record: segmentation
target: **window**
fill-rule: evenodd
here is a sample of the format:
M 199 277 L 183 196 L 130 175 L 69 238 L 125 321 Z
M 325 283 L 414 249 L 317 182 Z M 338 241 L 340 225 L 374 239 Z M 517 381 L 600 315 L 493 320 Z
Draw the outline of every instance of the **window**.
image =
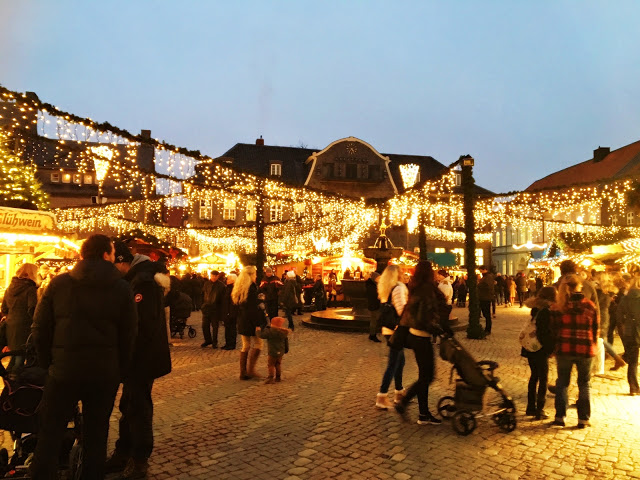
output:
M 617 215 L 613 215 L 611 218 L 611 225 L 616 226 L 618 222 L 618 218 Z
M 82 175 L 80 174 L 74 174 L 73 177 L 73 183 L 76 184 L 81 184 L 82 182 Z
M 628 212 L 626 216 L 627 224 L 628 225 L 633 225 L 634 223 L 634 213 L 632 212 Z
M 275 222 L 282 221 L 283 213 L 282 204 L 283 203 L 279 201 L 275 201 L 271 203 L 270 208 L 270 220 L 271 222 Z
M 92 175 L 84 175 L 84 184 L 86 184 L 88 185 L 93 183 L 93 179 Z
M 507 264 L 506 260 L 502 260 L 502 264 L 501 273 L 504 275 L 508 274 L 507 273 Z
M 305 210 L 305 204 L 303 203 L 296 203 L 294 206 L 294 213 L 296 218 L 300 218 L 304 216 Z
M 514 275 L 514 264 L 513 260 L 510 260 L 509 263 L 509 270 L 508 275 Z
M 445 224 L 445 219 L 443 215 L 437 214 L 435 217 L 434 224 L 435 222 L 435 226 L 439 227 L 443 227 Z
M 213 199 L 204 199 L 200 201 L 199 218 L 202 220 L 212 220 L 213 204 Z
M 460 173 L 456 173 L 455 176 L 455 186 L 461 186 L 461 175 Z
M 223 207 L 223 220 L 230 220 L 234 221 L 236 218 L 236 201 L 232 199 L 225 199 Z
M 378 180 L 381 178 L 380 171 L 380 165 L 369 165 L 368 170 L 368 178 L 372 180 Z
M 245 213 L 247 222 L 255 222 L 256 220 L 256 202 L 254 201 L 247 201 L 246 206 L 246 211 Z
M 356 179 L 357 177 L 357 164 L 347 164 L 346 167 L 346 178 L 351 179 Z
M 456 248 L 451 250 L 451 252 L 455 254 L 457 258 L 458 264 L 459 265 L 464 265 L 464 249 L 462 248 Z
M 51 173 L 50 177 L 50 181 L 53 183 L 59 183 L 60 181 L 60 173 Z
M 270 166 L 270 175 L 275 176 L 281 176 L 281 164 L 279 163 L 271 163 Z
M 441 247 L 436 247 L 435 249 L 435 253 L 445 253 L 445 248 Z
M 62 175 L 62 183 L 71 183 L 71 174 L 67 173 L 66 173 Z
M 333 178 L 335 174 L 334 171 L 334 163 L 325 163 L 323 166 L 323 177 L 326 178 Z
M 475 253 L 476 255 L 476 264 L 480 266 L 484 264 L 484 250 L 482 249 L 476 249 Z

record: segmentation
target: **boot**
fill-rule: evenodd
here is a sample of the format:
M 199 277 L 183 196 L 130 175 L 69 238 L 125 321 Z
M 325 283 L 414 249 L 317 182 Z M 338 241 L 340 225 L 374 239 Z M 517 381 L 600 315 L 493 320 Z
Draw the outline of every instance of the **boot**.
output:
M 257 361 L 260 355 L 261 351 L 260 349 L 255 349 L 255 348 L 251 350 L 249 357 L 248 364 L 247 375 L 251 378 L 260 378 L 255 369 Z
M 385 393 L 378 393 L 376 397 L 376 401 L 375 406 L 379 409 L 388 410 L 392 408 L 393 406 L 390 401 L 388 395 Z
M 125 480 L 139 480 L 148 478 L 148 473 L 149 465 L 147 459 L 139 460 L 130 459 L 124 471 L 120 478 L 120 479 Z
M 403 399 L 406 395 L 406 389 L 401 389 L 403 390 L 395 390 L 394 397 L 394 404 L 399 404 Z
M 612 371 L 616 371 L 618 370 L 627 364 L 625 360 L 619 355 L 616 355 L 612 358 L 614 358 L 615 362 L 614 366 L 609 369 Z
M 130 458 L 130 456 L 123 452 L 116 449 L 111 456 L 105 463 L 105 473 L 111 473 L 122 472 L 127 465 Z
M 270 375 L 269 375 L 265 381 L 264 383 L 267 384 L 271 384 L 275 383 L 274 377 Z
M 243 380 L 247 380 L 251 377 L 247 374 L 247 361 L 249 352 L 242 352 L 241 350 L 240 355 L 240 379 Z

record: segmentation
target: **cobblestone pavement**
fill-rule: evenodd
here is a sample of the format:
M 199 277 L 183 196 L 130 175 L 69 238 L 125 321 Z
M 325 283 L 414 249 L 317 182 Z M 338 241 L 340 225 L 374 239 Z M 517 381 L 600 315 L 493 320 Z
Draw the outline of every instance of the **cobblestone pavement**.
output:
M 299 325 L 300 317 L 296 317 L 297 328 L 291 339 L 291 351 L 283 360 L 283 382 L 268 386 L 259 381 L 238 381 L 238 352 L 200 348 L 201 333 L 194 339 L 174 340 L 172 372 L 154 385 L 156 446 L 151 461 L 151 478 L 158 479 L 454 479 L 613 479 L 640 478 L 638 405 L 640 398 L 627 396 L 626 369 L 592 380 L 592 427 L 578 431 L 575 409 L 570 409 L 566 429 L 549 428 L 549 421 L 533 421 L 523 417 L 528 375 L 526 360 L 520 357 L 517 335 L 530 309 L 498 307 L 492 336 L 486 340 L 466 340 L 464 333 L 457 335 L 477 359 L 491 359 L 501 363 L 496 373 L 507 392 L 513 396 L 518 406 L 518 427 L 513 433 L 503 433 L 487 418 L 478 419 L 478 428 L 468 437 L 457 436 L 449 424 L 417 426 L 417 403 L 411 403 L 406 424 L 395 412 L 379 411 L 373 405 L 386 362 L 387 346 L 368 341 L 366 334 L 339 333 L 313 330 Z M 453 394 L 449 380 L 450 364 L 437 359 L 436 379 L 430 390 L 432 411 L 440 397 Z M 411 351 L 407 351 L 406 385 L 416 378 L 417 372 Z M 110 449 L 114 444 L 119 413 L 114 409 L 111 426 Z M 266 374 L 266 355 L 259 360 L 259 371 Z M 457 308 L 453 314 L 466 319 L 466 311 Z M 553 415 L 553 397 L 549 397 L 547 411 Z M 555 363 L 551 364 L 550 381 L 555 381 Z M 197 326 L 200 314 L 193 315 L 190 323 Z M 569 393 L 574 399 L 578 392 L 574 387 Z

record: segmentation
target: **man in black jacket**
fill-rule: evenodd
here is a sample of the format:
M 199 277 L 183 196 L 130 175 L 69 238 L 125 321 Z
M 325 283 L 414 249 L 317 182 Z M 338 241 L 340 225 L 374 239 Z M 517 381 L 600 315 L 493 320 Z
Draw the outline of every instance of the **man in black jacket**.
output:
M 212 345 L 212 348 L 216 349 L 218 340 L 219 323 L 223 320 L 223 310 L 224 294 L 226 286 L 220 279 L 221 274 L 215 270 L 211 272 L 210 280 L 205 283 L 203 289 L 204 296 L 202 308 L 202 325 L 204 340 L 201 346 L 203 348 Z
M 129 287 L 114 266 L 114 247 L 109 238 L 103 235 L 93 235 L 84 242 L 80 250 L 81 259 L 71 272 L 56 276 L 45 291 L 36 309 L 32 331 L 38 360 L 48 373 L 41 410 L 42 422 L 34 457 L 30 469 L 33 478 L 55 478 L 61 441 L 68 422 L 79 400 L 83 405 L 83 478 L 104 478 L 106 452 L 109 421 L 120 380 L 130 370 L 132 350 L 137 328 L 135 304 Z
M 119 424 L 119 437 L 116 443 L 116 449 L 107 463 L 107 470 L 112 472 L 124 469 L 121 479 L 147 479 L 148 461 L 153 449 L 153 430 L 152 426 L 153 414 L 152 389 L 154 380 L 171 372 L 171 362 L 164 308 L 164 296 L 170 287 L 170 280 L 163 265 L 150 261 L 149 257 L 137 254 L 133 256 L 127 246 L 121 242 L 116 242 L 115 264 L 132 289 L 138 313 L 138 333 L 136 337 L 131 367 L 125 376 L 119 407 L 122 414 Z
M 365 283 L 365 289 L 370 317 L 369 340 L 376 342 L 381 342 L 377 336 L 377 333 L 380 327 L 380 309 L 381 305 L 377 291 L 377 285 L 380 279 L 380 275 L 376 272 L 372 272 L 370 276 Z

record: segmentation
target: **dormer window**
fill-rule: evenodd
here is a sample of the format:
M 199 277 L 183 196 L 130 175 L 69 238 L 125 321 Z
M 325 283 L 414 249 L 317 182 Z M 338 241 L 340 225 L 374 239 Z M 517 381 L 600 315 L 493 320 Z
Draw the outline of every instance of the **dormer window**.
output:
M 270 175 L 273 176 L 281 176 L 281 173 L 282 167 L 281 163 L 271 163 L 270 166 Z

